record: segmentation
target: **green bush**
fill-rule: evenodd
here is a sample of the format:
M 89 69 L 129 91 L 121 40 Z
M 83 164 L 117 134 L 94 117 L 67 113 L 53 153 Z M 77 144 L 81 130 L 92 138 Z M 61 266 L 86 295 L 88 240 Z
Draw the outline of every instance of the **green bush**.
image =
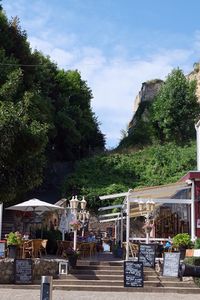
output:
M 196 266 L 200 266 L 200 257 L 188 257 L 184 259 L 184 263 L 187 264 Z M 199 288 L 200 286 L 200 278 L 196 277 L 193 277 L 194 282 L 196 283 Z
M 195 240 L 194 249 L 200 249 L 200 238 L 198 238 Z
M 190 248 L 192 245 L 191 238 L 189 234 L 187 233 L 181 233 L 177 234 L 177 235 L 173 237 L 173 246 L 177 247 L 181 247 Z

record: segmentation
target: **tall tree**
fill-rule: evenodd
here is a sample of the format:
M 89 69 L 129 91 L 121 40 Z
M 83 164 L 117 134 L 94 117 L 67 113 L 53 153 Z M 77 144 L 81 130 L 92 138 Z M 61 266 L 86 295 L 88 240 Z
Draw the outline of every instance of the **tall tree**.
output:
M 180 143 L 188 141 L 194 138 L 195 132 L 194 126 L 196 119 L 200 113 L 200 106 L 197 101 L 196 90 L 196 82 L 187 80 L 183 73 L 181 69 L 174 69 L 168 77 L 165 83 L 161 88 L 153 104 L 152 109 L 153 114 L 152 119 L 156 134 L 161 141 L 174 141 Z

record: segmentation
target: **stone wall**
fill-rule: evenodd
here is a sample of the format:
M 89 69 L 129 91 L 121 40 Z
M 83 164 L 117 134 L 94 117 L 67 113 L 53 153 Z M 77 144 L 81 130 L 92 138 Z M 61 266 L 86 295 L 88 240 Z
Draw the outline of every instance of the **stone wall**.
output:
M 41 281 L 41 276 L 53 276 L 53 278 L 58 278 L 59 270 L 59 262 L 66 262 L 66 260 L 60 259 L 41 259 L 37 258 L 39 259 L 32 259 L 33 263 L 33 283 L 37 283 Z M 0 259 L 0 284 L 5 284 L 14 283 L 14 259 L 4 258 L 6 259 Z

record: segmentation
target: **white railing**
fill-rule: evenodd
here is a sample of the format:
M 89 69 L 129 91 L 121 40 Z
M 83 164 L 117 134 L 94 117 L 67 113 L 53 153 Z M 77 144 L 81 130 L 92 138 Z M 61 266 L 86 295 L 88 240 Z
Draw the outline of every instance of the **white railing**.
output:
M 166 238 L 151 238 L 150 236 L 149 241 L 152 242 L 164 242 L 170 239 Z M 129 238 L 129 241 L 132 241 L 130 242 L 135 241 L 142 242 L 146 242 L 146 238 L 144 237 L 145 238 L 139 237 L 135 237 L 133 238 Z

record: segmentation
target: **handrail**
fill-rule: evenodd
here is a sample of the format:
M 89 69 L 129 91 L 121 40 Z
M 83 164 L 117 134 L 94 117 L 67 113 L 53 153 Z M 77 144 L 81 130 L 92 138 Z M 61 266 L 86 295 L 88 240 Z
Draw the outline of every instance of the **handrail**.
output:
M 163 241 L 167 241 L 170 239 L 168 238 L 149 238 L 149 241 L 159 241 L 157 242 L 161 241 L 159 242 Z M 146 238 L 139 237 L 135 237 L 133 238 L 129 238 L 129 241 L 146 241 Z

